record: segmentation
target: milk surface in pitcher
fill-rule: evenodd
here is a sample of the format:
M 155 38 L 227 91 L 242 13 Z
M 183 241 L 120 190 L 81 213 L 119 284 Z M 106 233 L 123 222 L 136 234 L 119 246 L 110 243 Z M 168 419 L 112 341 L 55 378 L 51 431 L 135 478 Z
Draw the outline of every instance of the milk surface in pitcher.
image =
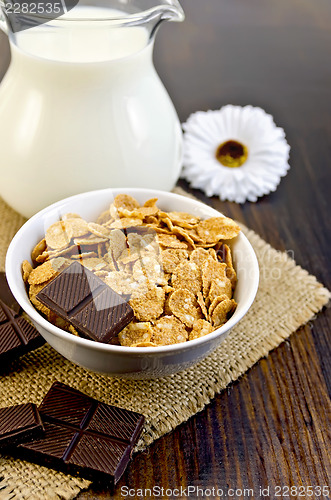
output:
M 148 40 L 149 32 L 142 26 L 111 28 L 93 21 L 93 17 L 121 17 L 121 12 L 115 10 L 76 6 L 67 16 L 91 18 L 77 26 L 61 28 L 55 31 L 46 25 L 22 31 L 16 35 L 16 43 L 11 43 L 12 62 L 0 87 L 0 146 L 2 158 L 1 181 L 1 195 L 17 211 L 28 217 L 42 208 L 57 200 L 80 192 L 107 187 L 131 186 L 170 190 L 177 181 L 181 165 L 181 129 L 174 107 L 154 68 L 152 61 L 153 40 Z

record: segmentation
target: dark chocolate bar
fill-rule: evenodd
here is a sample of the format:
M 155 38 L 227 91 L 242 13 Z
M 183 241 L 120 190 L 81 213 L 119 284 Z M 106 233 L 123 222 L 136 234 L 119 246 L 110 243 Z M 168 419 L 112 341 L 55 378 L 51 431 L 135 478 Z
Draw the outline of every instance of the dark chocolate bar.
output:
M 4 272 L 0 272 L 0 300 L 1 300 L 16 313 L 21 314 L 23 310 L 22 309 L 12 294 L 7 281 L 6 276 Z
M 20 445 L 16 449 L 20 457 L 32 461 L 45 465 L 70 474 L 78 474 L 88 479 L 107 481 L 110 487 L 115 485 L 125 470 L 130 460 L 133 448 L 141 433 L 144 421 L 144 416 L 138 413 L 102 403 L 62 383 L 55 382 L 40 405 L 39 410 L 45 429 L 45 436 L 41 439 Z
M 43 345 L 46 342 L 36 329 L 31 324 L 0 300 L 0 365 L 16 359 L 20 356 Z
M 22 443 L 29 440 L 41 438 L 44 432 L 44 428 L 36 404 L 28 403 L 9 407 L 0 408 L 0 448 L 7 447 Z
M 110 342 L 134 317 L 133 310 L 125 299 L 114 291 L 92 272 L 78 262 L 73 262 L 54 279 L 47 284 L 37 295 L 38 300 L 61 317 L 69 322 L 86 337 L 101 342 Z

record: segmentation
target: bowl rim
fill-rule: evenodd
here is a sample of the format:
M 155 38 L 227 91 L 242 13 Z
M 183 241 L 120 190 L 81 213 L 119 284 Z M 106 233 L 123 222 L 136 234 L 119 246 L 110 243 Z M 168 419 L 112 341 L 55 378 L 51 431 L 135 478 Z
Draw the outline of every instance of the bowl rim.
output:
M 22 295 L 14 277 L 14 250 L 17 244 L 34 223 L 38 219 L 68 203 L 91 196 L 97 196 L 108 192 L 114 195 L 124 193 L 141 195 L 145 194 L 152 197 L 166 196 L 179 201 L 190 199 L 198 208 L 212 212 L 210 216 L 224 216 L 224 214 L 198 200 L 175 193 L 145 188 L 130 188 L 110 188 L 88 191 L 64 198 L 46 207 L 27 220 L 17 232 L 11 241 L 6 254 L 5 268 L 7 280 L 12 293 L 19 304 L 32 320 L 42 328 L 53 334 L 66 342 L 97 351 L 110 352 L 114 354 L 150 355 L 171 354 L 177 352 L 184 351 L 211 341 L 223 335 L 241 320 L 249 310 L 255 298 L 259 283 L 259 267 L 255 251 L 246 236 L 241 231 L 237 237 L 243 240 L 252 262 L 253 270 L 251 277 L 252 281 L 248 295 L 245 299 L 245 306 L 241 312 L 232 316 L 225 324 L 205 336 L 185 342 L 165 346 L 147 347 L 130 347 L 107 344 L 75 336 L 52 324 L 35 309 L 27 296 Z

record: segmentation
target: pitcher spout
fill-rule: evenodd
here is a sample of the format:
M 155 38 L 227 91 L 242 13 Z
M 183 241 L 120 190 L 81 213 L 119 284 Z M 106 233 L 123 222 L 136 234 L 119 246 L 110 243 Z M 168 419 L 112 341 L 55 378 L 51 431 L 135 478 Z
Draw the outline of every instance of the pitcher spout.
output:
M 131 16 L 131 20 L 127 24 L 133 25 L 142 24 L 149 28 L 150 34 L 153 35 L 156 31 L 161 22 L 166 21 L 173 21 L 180 22 L 185 19 L 185 15 L 183 10 L 178 0 L 157 0 L 154 2 L 150 0 L 144 3 L 147 3 L 149 8 L 139 13 L 138 18 L 136 17 L 137 13 Z
M 177 0 L 171 0 L 167 1 L 165 0 L 163 3 L 159 4 L 156 8 L 159 12 L 160 18 L 161 16 L 161 20 L 166 20 L 180 22 L 184 20 L 185 19 L 185 15 L 183 10 L 181 6 Z

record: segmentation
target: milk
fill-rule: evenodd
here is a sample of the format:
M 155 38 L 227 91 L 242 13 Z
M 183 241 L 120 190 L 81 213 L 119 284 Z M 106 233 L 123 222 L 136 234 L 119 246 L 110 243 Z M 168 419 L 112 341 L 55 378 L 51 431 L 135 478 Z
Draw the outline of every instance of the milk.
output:
M 0 88 L 0 107 L 1 195 L 14 208 L 27 217 L 56 200 L 80 192 L 106 187 L 143 187 L 170 190 L 178 179 L 181 162 L 181 133 L 179 121 L 171 101 L 153 66 L 152 57 L 153 41 L 148 41 L 149 33 L 145 27 L 111 27 L 107 21 L 63 21 L 59 19 L 51 23 L 52 27 L 45 25 L 17 33 L 15 42 L 11 40 L 12 62 Z M 119 12 L 89 7 L 88 18 L 120 16 Z M 75 7 L 68 17 L 86 17 L 86 7 Z

